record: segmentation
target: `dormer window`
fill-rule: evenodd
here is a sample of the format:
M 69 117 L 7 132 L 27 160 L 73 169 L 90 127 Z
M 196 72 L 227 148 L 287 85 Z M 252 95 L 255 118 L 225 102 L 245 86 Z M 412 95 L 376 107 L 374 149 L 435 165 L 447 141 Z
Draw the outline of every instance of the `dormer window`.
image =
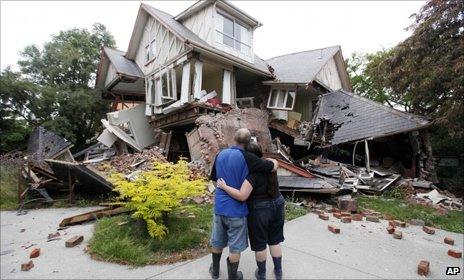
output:
M 233 18 L 225 15 L 221 13 L 218 13 L 216 24 L 216 42 L 220 43 L 236 50 L 246 55 L 251 55 L 251 33 L 250 29 L 240 22 Z
M 272 89 L 269 95 L 267 106 L 267 108 L 271 109 L 282 110 L 292 110 L 294 106 L 296 93 L 294 89 Z

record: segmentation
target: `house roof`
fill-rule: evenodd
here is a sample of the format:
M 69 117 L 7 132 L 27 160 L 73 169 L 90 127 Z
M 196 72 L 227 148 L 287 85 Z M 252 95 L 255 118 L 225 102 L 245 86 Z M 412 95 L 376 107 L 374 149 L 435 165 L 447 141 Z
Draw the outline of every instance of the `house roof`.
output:
M 104 47 L 104 51 L 110 61 L 114 66 L 115 68 L 117 73 L 130 76 L 133 77 L 138 77 L 142 78 L 144 77 L 143 73 L 136 63 L 133 61 L 125 57 L 125 52 L 107 47 Z
M 321 95 L 318 110 L 313 121 L 318 125 L 324 120 L 329 121 L 331 132 L 325 136 L 325 141 L 333 145 L 371 138 L 378 138 L 420 129 L 429 126 L 430 122 L 422 118 L 415 115 L 397 110 L 379 103 L 346 91 L 341 90 Z
M 334 46 L 330 47 L 312 50 L 289 54 L 279 56 L 266 60 L 266 63 L 274 69 L 274 75 L 277 77 L 275 82 L 288 83 L 311 83 L 325 64 L 340 50 L 340 46 Z
M 177 20 L 171 15 L 146 4 L 142 3 L 141 7 L 145 10 L 151 15 L 157 19 L 169 29 L 177 36 L 183 41 L 188 43 L 192 43 L 193 47 L 197 47 L 204 50 L 220 55 L 223 57 L 228 58 L 236 62 L 264 73 L 269 76 L 271 76 L 269 70 L 265 61 L 255 55 L 254 63 L 251 63 L 236 57 L 232 55 L 222 51 L 209 44 Z
M 215 4 L 219 5 L 220 8 L 225 9 L 237 15 L 252 26 L 254 27 L 258 27 L 262 25 L 260 22 L 245 12 L 234 5 L 227 1 L 219 0 L 201 0 L 196 2 L 188 8 L 176 16 L 175 20 L 181 21 L 184 19 L 208 6 L 208 5 Z

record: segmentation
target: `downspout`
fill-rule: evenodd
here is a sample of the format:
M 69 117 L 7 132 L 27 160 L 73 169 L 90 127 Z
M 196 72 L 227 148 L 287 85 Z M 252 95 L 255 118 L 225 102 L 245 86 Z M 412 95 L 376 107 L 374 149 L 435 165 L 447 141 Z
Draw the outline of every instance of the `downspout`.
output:
M 367 139 L 364 140 L 365 148 L 366 162 L 365 160 L 366 168 L 367 172 L 370 173 L 370 163 L 369 150 L 368 143 Z

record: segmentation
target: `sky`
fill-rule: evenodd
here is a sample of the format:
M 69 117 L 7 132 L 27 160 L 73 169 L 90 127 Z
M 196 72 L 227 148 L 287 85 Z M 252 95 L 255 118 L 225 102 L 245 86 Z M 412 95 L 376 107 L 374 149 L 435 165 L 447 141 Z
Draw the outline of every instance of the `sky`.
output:
M 411 32 L 404 29 L 412 23 L 410 16 L 418 11 L 426 1 L 256 1 L 230 1 L 236 6 L 255 18 L 264 25 L 255 30 L 254 39 L 255 53 L 262 58 L 267 59 L 279 55 L 331 46 L 340 45 L 345 59 L 355 52 L 371 52 L 394 46 L 409 36 Z M 139 6 L 141 1 L 7 1 L 1 0 L 1 68 L 11 65 L 16 69 L 15 65 L 20 56 L 20 50 L 30 44 L 42 45 L 61 30 L 73 28 L 90 28 L 93 23 L 98 22 L 104 24 L 115 37 L 118 49 L 123 50 L 127 49 Z M 142 1 L 175 16 L 196 1 Z

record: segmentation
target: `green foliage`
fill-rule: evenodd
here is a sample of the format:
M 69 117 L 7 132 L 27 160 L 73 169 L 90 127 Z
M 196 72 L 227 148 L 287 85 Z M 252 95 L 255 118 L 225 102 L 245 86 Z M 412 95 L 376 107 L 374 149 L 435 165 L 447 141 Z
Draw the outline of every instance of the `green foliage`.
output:
M 464 233 L 464 226 L 463 211 L 449 211 L 448 215 L 442 216 L 437 213 L 435 209 L 421 205 L 412 205 L 401 199 L 388 199 L 380 197 L 359 197 L 358 201 L 360 209 L 371 209 L 385 214 L 395 219 L 406 221 L 413 219 L 422 219 L 427 225 L 455 232 Z
M 285 206 L 285 219 L 288 221 L 292 220 L 305 215 L 307 214 L 307 211 L 305 207 L 296 204 L 296 200 L 294 196 L 291 197 L 286 199 Z
M 191 179 L 190 172 L 186 161 L 180 160 L 176 164 L 170 163 L 155 163 L 153 170 L 140 172 L 134 181 L 127 181 L 123 174 L 116 173 L 111 176 L 111 181 L 119 195 L 118 199 L 124 207 L 135 211 L 133 215 L 134 218 L 145 220 L 150 236 L 160 239 L 166 235 L 168 229 L 164 223 L 163 216 L 182 206 L 182 202 L 187 198 L 202 194 L 205 190 L 206 184 L 206 180 L 202 179 Z
M 211 228 L 212 205 L 188 205 L 183 211 L 177 210 L 173 211 L 168 220 L 166 226 L 170 233 L 162 239 L 154 239 L 144 230 L 141 231 L 136 221 L 128 216 L 121 216 L 101 219 L 97 222 L 94 234 L 89 243 L 90 252 L 94 257 L 108 261 L 136 265 L 142 265 L 169 262 L 173 262 L 192 258 L 207 252 L 207 246 Z M 195 218 L 188 217 L 187 213 L 193 213 Z
M 0 109 L 0 131 L 9 135 L 4 137 L 19 139 L 25 130 L 19 129 L 25 125 L 17 122 L 26 122 L 28 126 L 36 126 L 41 125 L 63 136 L 75 144 L 76 149 L 83 148 L 88 140 L 94 138 L 101 129 L 100 120 L 110 108 L 108 102 L 103 100 L 98 92 L 93 89 L 101 46 L 114 47 L 115 42 L 113 37 L 102 24 L 94 24 L 91 30 L 75 28 L 61 32 L 40 48 L 35 45 L 27 46 L 22 52 L 22 59 L 18 62 L 21 72 L 14 72 L 8 68 L 2 71 L 0 78 L 0 100 L 3 105 Z M 8 144 L 1 151 L 10 149 L 12 145 Z
M 18 204 L 18 186 L 19 168 L 9 165 L 4 165 L 0 163 L 0 210 L 12 210 L 17 208 Z

